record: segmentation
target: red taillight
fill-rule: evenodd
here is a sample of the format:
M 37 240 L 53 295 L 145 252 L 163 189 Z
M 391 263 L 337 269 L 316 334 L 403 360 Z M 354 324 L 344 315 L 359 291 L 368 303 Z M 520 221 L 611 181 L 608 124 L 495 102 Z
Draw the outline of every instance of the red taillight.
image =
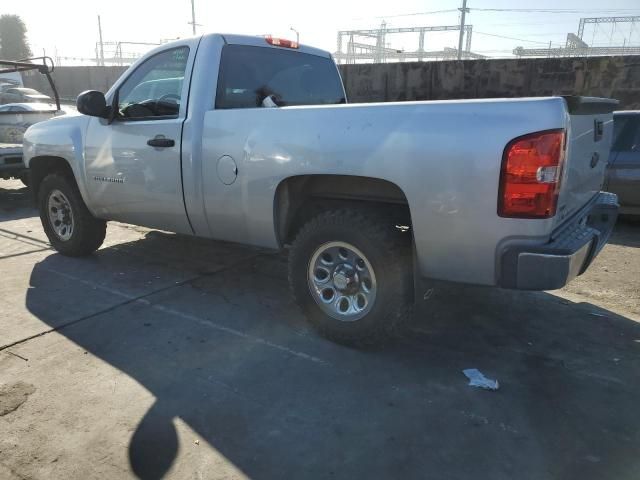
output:
M 277 38 L 269 36 L 265 37 L 266 42 L 273 46 L 277 46 L 287 48 L 298 49 L 299 47 L 298 43 L 295 41 Z
M 536 133 L 517 138 L 510 142 L 506 147 L 503 155 L 498 206 L 498 213 L 501 217 L 524 218 L 546 218 L 553 217 L 556 212 L 559 190 L 565 151 L 565 130 L 551 130 Z

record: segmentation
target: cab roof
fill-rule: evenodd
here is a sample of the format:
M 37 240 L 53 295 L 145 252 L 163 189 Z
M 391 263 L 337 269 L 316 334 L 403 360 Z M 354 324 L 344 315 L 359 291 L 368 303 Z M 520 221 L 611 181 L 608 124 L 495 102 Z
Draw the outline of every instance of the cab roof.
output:
M 243 45 L 286 50 L 293 51 L 297 51 L 303 53 L 310 54 L 327 58 L 331 58 L 331 54 L 326 51 L 312 47 L 300 44 L 298 48 L 294 49 L 284 47 L 274 46 L 268 43 L 264 38 L 266 37 L 245 35 L 229 34 L 220 34 L 224 40 L 226 44 L 233 45 Z

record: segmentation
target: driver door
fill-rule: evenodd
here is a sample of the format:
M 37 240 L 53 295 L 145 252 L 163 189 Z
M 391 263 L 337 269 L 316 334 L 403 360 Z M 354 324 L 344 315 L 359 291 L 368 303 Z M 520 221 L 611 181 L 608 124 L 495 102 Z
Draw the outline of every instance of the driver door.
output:
M 191 68 L 190 49 L 186 45 L 163 51 L 149 58 L 138 66 L 119 87 L 115 93 L 118 111 L 112 123 L 102 118 L 92 117 L 87 130 L 85 150 L 88 191 L 94 211 L 99 217 L 155 228 L 159 228 L 181 233 L 192 233 L 187 217 L 183 200 L 181 173 L 181 132 L 186 113 L 186 105 L 188 86 L 185 81 L 187 70 Z

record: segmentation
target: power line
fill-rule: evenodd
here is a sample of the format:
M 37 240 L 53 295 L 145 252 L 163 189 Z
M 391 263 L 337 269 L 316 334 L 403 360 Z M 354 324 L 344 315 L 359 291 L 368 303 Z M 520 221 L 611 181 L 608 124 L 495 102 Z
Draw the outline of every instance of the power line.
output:
M 507 9 L 474 8 L 469 8 L 469 10 L 479 12 L 498 12 L 531 13 L 559 13 L 576 14 L 599 13 L 629 13 L 640 12 L 640 9 L 544 9 L 524 8 L 520 9 L 516 8 L 512 9 Z M 419 16 L 436 14 L 457 12 L 460 9 L 449 9 L 447 10 L 442 10 L 423 12 L 418 12 L 390 15 L 386 15 L 371 17 L 366 18 L 393 18 L 413 16 Z
M 449 9 L 445 10 L 441 10 L 424 12 L 410 13 L 389 15 L 385 15 L 369 17 L 358 17 L 352 20 L 360 20 L 372 18 L 381 19 L 395 18 L 404 17 L 414 16 L 431 15 L 446 13 L 457 12 L 459 9 Z
M 505 9 L 473 8 L 470 10 L 484 12 L 503 12 L 526 13 L 562 13 L 575 14 L 598 13 L 627 13 L 640 12 L 640 9 L 535 9 L 529 8 L 517 9 Z
M 520 22 L 494 23 L 486 23 L 482 22 L 482 26 L 506 26 L 510 27 L 528 25 L 526 26 L 539 25 L 572 25 L 570 20 L 566 20 L 558 22 L 554 22 L 544 21 L 538 20 L 540 21 Z
M 377 18 L 389 18 L 400 17 L 411 16 L 428 15 L 446 13 L 456 12 L 459 10 L 455 9 L 450 9 L 446 10 L 442 10 L 426 12 L 412 13 L 403 14 L 399 14 L 388 16 L 384 16 L 374 17 Z
M 526 42 L 540 44 L 544 45 L 548 45 L 548 42 L 543 42 L 519 38 L 488 33 L 476 31 L 474 29 L 474 34 L 478 34 L 488 36 L 500 38 L 513 40 Z

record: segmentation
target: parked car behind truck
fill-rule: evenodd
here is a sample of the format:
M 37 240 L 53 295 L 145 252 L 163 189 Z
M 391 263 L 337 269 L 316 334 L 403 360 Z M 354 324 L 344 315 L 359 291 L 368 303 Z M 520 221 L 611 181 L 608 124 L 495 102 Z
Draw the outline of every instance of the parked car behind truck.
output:
M 17 85 L 21 84 L 20 72 L 31 71 L 37 71 L 46 76 L 55 97 L 55 102 L 47 96 L 48 101 L 53 103 L 37 103 L 33 102 L 21 103 L 13 103 L 0 105 L 0 179 L 8 179 L 13 178 L 20 179 L 25 185 L 29 185 L 29 175 L 23 160 L 22 141 L 25 132 L 31 125 L 68 112 L 69 108 L 61 108 L 56 88 L 50 75 L 54 69 L 52 60 L 48 57 L 41 57 L 27 61 L 17 61 L 0 60 L 0 80 L 10 82 L 0 84 L 0 98 L 2 93 L 12 90 Z M 43 63 L 32 63 L 40 61 Z
M 13 103 L 50 103 L 54 102 L 52 98 L 34 89 L 21 87 L 13 87 L 7 89 L 0 94 L 0 104 Z
M 617 194 L 621 206 L 620 213 L 640 216 L 640 111 L 620 111 L 614 113 L 614 137 L 605 186 L 608 190 Z
M 618 207 L 615 195 L 601 192 L 612 133 L 613 100 L 581 97 L 418 102 L 348 105 L 337 67 L 328 52 L 277 39 L 213 34 L 163 45 L 137 61 L 106 94 L 88 91 L 78 97 L 78 109 L 84 116 L 52 119 L 27 130 L 24 150 L 45 231 L 53 246 L 65 256 L 89 255 L 103 244 L 108 219 L 187 234 L 277 249 L 289 246 L 289 279 L 294 296 L 313 325 L 328 338 L 347 343 L 372 342 L 384 337 L 405 318 L 418 279 L 424 278 L 519 289 L 556 289 L 585 271 L 606 242 L 615 222 Z M 141 100 L 139 85 L 167 78 L 175 90 Z

